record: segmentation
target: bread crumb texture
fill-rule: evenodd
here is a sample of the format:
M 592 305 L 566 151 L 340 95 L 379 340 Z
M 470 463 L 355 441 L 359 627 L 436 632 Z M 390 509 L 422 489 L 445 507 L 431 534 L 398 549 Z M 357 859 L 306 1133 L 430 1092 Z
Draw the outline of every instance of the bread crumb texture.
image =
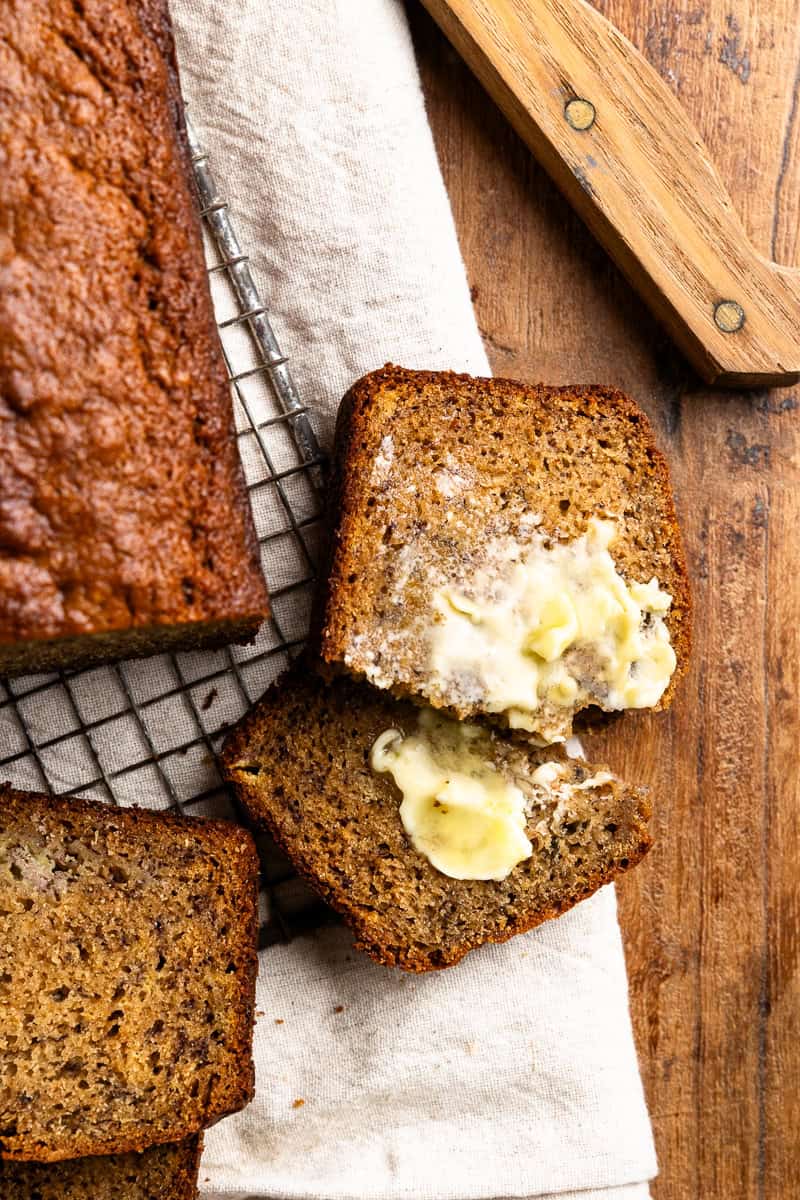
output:
M 557 748 L 537 749 L 501 730 L 486 730 L 486 742 L 494 763 L 526 794 L 528 813 L 526 830 L 533 852 L 501 881 L 452 879 L 436 870 L 424 855 L 414 850 L 398 816 L 402 795 L 390 776 L 373 771 L 369 753 L 379 735 L 391 727 L 405 737 L 416 731 L 418 708 L 343 675 L 326 681 L 303 662 L 277 682 L 226 740 L 222 755 L 223 770 L 252 824 L 270 831 L 310 883 L 355 929 L 358 945 L 379 962 L 418 972 L 451 965 L 483 942 L 500 942 L 562 912 L 641 859 L 649 847 L 650 806 L 644 794 L 606 774 L 598 786 L 579 787 L 602 769 L 563 758 L 558 787 L 540 789 L 531 778 L 537 767 L 561 753 Z
M 198 1135 L 179 1143 L 157 1146 L 138 1154 L 134 1153 L 83 1158 L 48 1164 L 0 1161 L 0 1200 L 196 1200 L 198 1173 L 203 1135 Z
M 253 1091 L 251 1052 L 257 941 L 257 858 L 250 834 L 234 825 L 21 793 L 5 787 L 0 788 L 0 1117 L 0 1158 L 44 1161 L 142 1150 L 150 1145 L 178 1141 L 246 1104 Z
M 690 592 L 667 466 L 656 446 L 645 414 L 624 394 L 606 387 L 552 388 L 448 373 L 416 372 L 388 366 L 358 381 L 342 402 L 337 426 L 332 492 L 328 574 L 317 608 L 314 639 L 323 660 L 401 695 L 445 709 L 462 718 L 490 712 L 477 679 L 438 674 L 432 667 L 432 634 L 441 620 L 435 597 L 464 592 L 494 569 L 502 575 L 502 564 L 491 559 L 503 548 L 563 544 L 585 536 L 593 520 L 614 521 L 613 563 L 627 585 L 642 585 L 654 578 L 673 599 L 664 620 L 678 664 L 656 707 L 666 708 L 686 667 L 690 643 Z M 542 705 L 542 725 L 548 731 L 590 703 L 603 704 L 597 688 L 586 686 L 572 707 Z

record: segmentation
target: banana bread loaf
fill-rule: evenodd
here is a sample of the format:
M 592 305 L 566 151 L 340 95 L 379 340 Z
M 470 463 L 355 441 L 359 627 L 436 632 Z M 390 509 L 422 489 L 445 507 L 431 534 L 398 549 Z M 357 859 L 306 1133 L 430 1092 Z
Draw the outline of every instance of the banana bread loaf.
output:
M 138 1154 L 111 1155 L 70 1160 L 51 1164 L 0 1161 L 0 1200 L 196 1200 L 199 1164 L 202 1145 L 202 1134 L 179 1143 L 157 1146 Z
M 148 1149 L 151 1145 L 180 1141 L 248 1103 L 253 1091 L 252 1037 L 257 941 L 257 857 L 251 835 L 233 824 L 17 792 L 3 785 L 0 798 L 0 1158 L 43 1162 Z
M 463 717 L 482 715 L 553 742 L 568 735 L 574 715 L 592 705 L 608 710 L 667 706 L 687 662 L 690 637 L 689 587 L 666 463 L 656 448 L 645 416 L 631 400 L 613 389 L 598 387 L 553 388 L 387 366 L 357 382 L 343 401 L 337 423 L 331 510 L 333 526 L 328 574 L 318 606 L 316 639 L 323 660 L 380 686 Z
M 434 715 L 340 674 L 327 683 L 302 662 L 274 685 L 228 737 L 222 752 L 222 768 L 250 822 L 269 830 L 303 876 L 354 927 L 358 945 L 379 962 L 417 972 L 450 966 L 483 942 L 501 942 L 567 910 L 642 858 L 650 846 L 650 804 L 640 790 L 626 786 L 604 769 L 565 758 L 560 748 L 538 749 L 506 732 L 457 723 Z M 385 768 L 405 745 L 409 752 L 406 775 Z
M 234 431 L 230 393 L 213 318 L 189 163 L 170 28 L 164 0 L 0 0 L 0 406 L 0 676 L 87 665 L 98 661 L 253 638 L 269 607 Z

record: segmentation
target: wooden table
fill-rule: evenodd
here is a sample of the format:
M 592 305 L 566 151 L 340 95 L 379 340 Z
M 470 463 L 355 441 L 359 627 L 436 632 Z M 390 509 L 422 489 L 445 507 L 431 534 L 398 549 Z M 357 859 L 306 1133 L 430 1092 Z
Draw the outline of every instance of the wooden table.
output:
M 657 845 L 650 856 L 619 888 L 636 1037 L 661 1165 L 655 1200 L 789 1200 L 800 1195 L 800 813 L 797 762 L 800 751 L 800 390 L 713 394 L 695 377 L 421 9 L 412 2 L 411 13 L 433 127 L 460 235 L 478 318 L 496 373 L 548 383 L 611 382 L 628 391 L 641 402 L 671 463 L 694 586 L 696 613 L 693 667 L 670 714 L 630 716 L 596 746 L 620 772 L 653 788 Z M 800 262 L 800 0 L 605 0 L 597 5 L 642 50 L 675 90 L 704 136 L 758 249 L 784 263 Z

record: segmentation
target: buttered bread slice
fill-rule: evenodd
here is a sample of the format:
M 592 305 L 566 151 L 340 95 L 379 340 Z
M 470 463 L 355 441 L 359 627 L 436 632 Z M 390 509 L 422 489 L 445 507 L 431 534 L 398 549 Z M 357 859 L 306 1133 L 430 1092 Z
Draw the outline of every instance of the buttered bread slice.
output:
M 250 822 L 271 832 L 298 869 L 355 930 L 358 945 L 379 962 L 419 972 L 452 965 L 483 942 L 501 942 L 567 910 L 642 858 L 650 846 L 648 801 L 641 791 L 627 786 L 605 769 L 565 758 L 561 747 L 536 748 L 504 731 L 453 720 L 429 708 L 421 708 L 342 675 L 327 681 L 302 663 L 277 682 L 229 736 L 222 751 L 223 771 Z
M 447 373 L 416 372 L 389 366 L 358 381 L 342 402 L 337 428 L 329 573 L 319 605 L 317 637 L 321 658 L 379 686 L 464 719 L 482 715 L 552 743 L 568 736 L 575 714 L 592 705 L 608 711 L 667 707 L 686 664 L 690 640 L 689 587 L 666 463 L 654 444 L 649 422 L 639 408 L 619 391 L 598 387 L 551 388 Z

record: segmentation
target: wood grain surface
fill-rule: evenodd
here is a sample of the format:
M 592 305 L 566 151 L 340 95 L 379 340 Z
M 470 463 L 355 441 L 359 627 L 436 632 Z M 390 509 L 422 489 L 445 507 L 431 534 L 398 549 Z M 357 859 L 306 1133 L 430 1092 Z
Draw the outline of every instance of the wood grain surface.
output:
M 619 888 L 630 975 L 634 1025 L 661 1165 L 654 1200 L 792 1200 L 800 1195 L 800 808 L 797 765 L 800 743 L 800 391 L 714 393 L 703 386 L 417 3 L 410 10 L 434 132 L 457 221 L 479 320 L 496 373 L 552 383 L 610 382 L 630 391 L 650 414 L 659 442 L 671 462 L 694 587 L 696 618 L 693 669 L 669 715 L 629 715 L 588 748 L 606 755 L 616 769 L 651 786 L 656 807 L 654 852 Z M 798 264 L 800 254 L 800 0 L 604 0 L 597 5 L 650 60 L 684 104 L 703 135 L 757 250 L 784 264 Z

